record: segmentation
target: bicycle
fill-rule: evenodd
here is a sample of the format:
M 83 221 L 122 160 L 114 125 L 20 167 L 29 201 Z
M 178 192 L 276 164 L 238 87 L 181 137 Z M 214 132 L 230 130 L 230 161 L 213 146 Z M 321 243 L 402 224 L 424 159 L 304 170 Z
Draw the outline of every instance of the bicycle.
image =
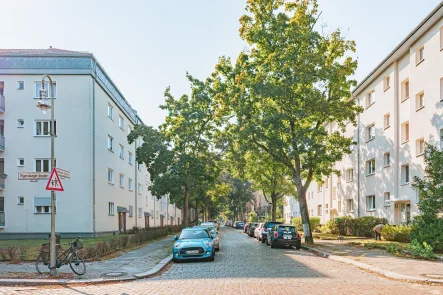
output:
M 86 267 L 83 259 L 79 256 L 78 251 L 83 248 L 83 242 L 79 237 L 73 242 L 68 243 L 69 247 L 67 250 L 62 253 L 57 255 L 55 268 L 59 268 L 63 265 L 69 264 L 73 272 L 78 275 L 82 275 L 86 273 Z M 36 260 L 36 269 L 39 274 L 46 274 L 50 269 L 50 261 L 49 244 L 42 244 L 42 248 Z M 62 250 L 59 243 L 57 245 L 58 254 Z

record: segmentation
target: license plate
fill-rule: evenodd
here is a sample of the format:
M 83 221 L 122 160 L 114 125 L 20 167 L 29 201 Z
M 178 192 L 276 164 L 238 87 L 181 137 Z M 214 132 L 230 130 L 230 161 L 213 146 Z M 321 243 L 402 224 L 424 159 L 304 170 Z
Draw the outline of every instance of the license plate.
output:
M 197 254 L 200 252 L 197 250 L 190 250 L 185 252 L 187 253 L 185 254 Z
M 284 235 L 283 238 L 286 239 L 292 239 L 292 235 Z

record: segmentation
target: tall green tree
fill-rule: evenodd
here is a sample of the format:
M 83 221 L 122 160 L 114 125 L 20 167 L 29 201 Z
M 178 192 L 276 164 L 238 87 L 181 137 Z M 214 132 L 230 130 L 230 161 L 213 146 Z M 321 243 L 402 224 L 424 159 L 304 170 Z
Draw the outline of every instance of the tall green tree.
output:
M 313 180 L 321 180 L 323 175 L 329 175 L 334 172 L 333 166 L 335 162 L 341 160 L 344 154 L 350 153 L 352 139 L 342 136 L 347 124 L 356 124 L 356 116 L 361 110 L 351 98 L 350 88 L 357 84 L 351 78 L 358 64 L 349 54 L 355 51 L 355 43 L 344 38 L 339 29 L 325 35 L 319 32 L 318 22 L 319 14 L 317 0 L 247 0 L 246 15 L 241 17 L 240 37 L 249 44 L 249 49 L 241 53 L 234 64 L 227 58 L 221 58 L 212 77 L 212 82 L 219 116 L 230 118 L 226 125 L 231 134 L 237 134 L 237 142 L 244 147 L 253 146 L 269 154 L 273 160 L 288 167 L 288 174 L 296 188 L 303 222 L 306 243 L 313 243 L 306 199 L 306 191 Z M 338 130 L 331 132 L 328 128 L 330 122 L 335 122 Z

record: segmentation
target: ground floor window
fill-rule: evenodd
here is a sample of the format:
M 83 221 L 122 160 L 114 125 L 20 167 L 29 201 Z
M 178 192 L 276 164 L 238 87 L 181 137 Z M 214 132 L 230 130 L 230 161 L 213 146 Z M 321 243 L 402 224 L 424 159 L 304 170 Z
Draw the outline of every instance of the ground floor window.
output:
M 51 213 L 51 197 L 39 197 L 35 196 L 34 199 L 34 213 L 37 214 L 47 214 Z M 54 205 L 55 212 L 56 214 L 56 201 Z

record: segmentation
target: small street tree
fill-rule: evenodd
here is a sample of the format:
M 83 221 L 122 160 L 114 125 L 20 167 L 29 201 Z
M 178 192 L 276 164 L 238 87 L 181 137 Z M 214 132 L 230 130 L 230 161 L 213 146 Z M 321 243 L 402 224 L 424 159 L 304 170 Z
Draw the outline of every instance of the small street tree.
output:
M 249 48 L 240 54 L 233 66 L 229 58 L 221 58 L 211 78 L 217 107 L 217 115 L 230 118 L 226 126 L 231 134 L 237 134 L 237 142 L 245 149 L 251 147 L 260 149 L 271 156 L 274 161 L 287 167 L 288 175 L 297 191 L 306 242 L 313 243 L 306 199 L 306 191 L 313 180 L 321 181 L 324 175 L 338 172 L 333 169 L 334 163 L 342 159 L 343 155 L 349 153 L 352 139 L 342 136 L 347 124 L 356 124 L 356 116 L 362 110 L 351 97 L 350 88 L 357 83 L 348 78 L 354 74 L 358 62 L 347 54 L 355 51 L 355 43 L 344 38 L 339 29 L 327 34 L 319 33 L 318 23 L 319 16 L 317 0 L 298 1 L 280 0 L 248 0 L 246 8 L 247 14 L 241 17 L 240 37 L 249 44 Z M 329 125 L 333 121 L 336 127 L 335 132 L 330 132 Z

